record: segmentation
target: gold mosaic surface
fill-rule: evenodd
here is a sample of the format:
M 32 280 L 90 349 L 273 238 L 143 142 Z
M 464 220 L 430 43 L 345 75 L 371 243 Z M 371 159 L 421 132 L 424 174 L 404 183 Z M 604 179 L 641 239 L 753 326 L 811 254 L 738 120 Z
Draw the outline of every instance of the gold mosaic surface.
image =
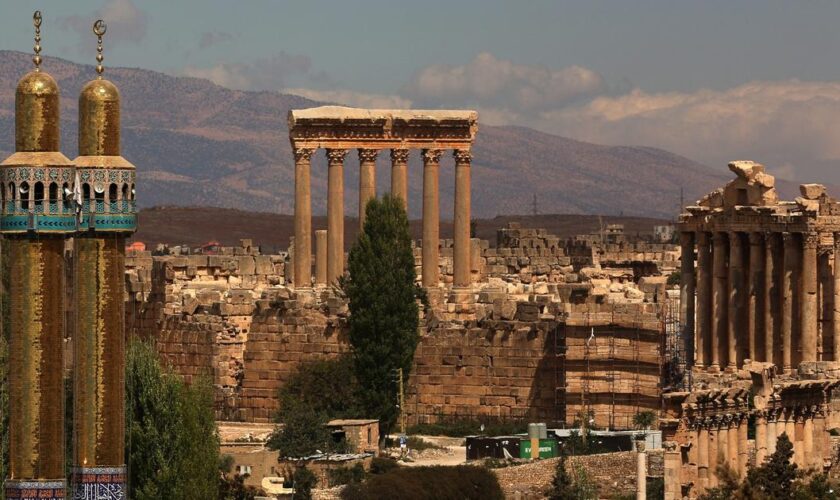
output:
M 124 323 L 124 279 L 125 239 L 119 236 L 103 237 L 83 237 L 75 238 L 75 290 L 76 322 L 74 344 L 74 435 L 75 439 L 74 460 L 76 466 L 118 466 L 124 464 L 124 366 L 125 346 Z
M 79 98 L 79 156 L 120 156 L 120 97 L 118 89 L 108 80 L 92 80 L 83 88 Z
M 49 151 L 59 151 L 59 125 L 60 121 L 59 90 L 55 80 L 45 72 L 39 71 L 33 71 L 23 77 L 19 82 L 15 96 L 16 152 Z
M 11 321 L 9 371 L 10 395 L 10 479 L 51 479 L 64 477 L 64 398 L 63 375 L 64 261 L 63 256 L 64 240 L 60 238 L 27 239 L 10 237 L 4 242 L 10 250 L 10 316 Z

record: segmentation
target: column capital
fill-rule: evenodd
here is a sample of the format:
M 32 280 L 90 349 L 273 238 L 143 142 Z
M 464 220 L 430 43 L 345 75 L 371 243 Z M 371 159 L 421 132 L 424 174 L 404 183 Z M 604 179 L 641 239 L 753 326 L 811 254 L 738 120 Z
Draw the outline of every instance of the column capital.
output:
M 469 165 L 472 159 L 472 155 L 470 150 L 457 149 L 453 151 L 453 156 L 455 160 L 456 165 Z
M 338 164 L 343 163 L 348 151 L 347 149 L 327 149 L 327 156 L 329 164 Z
M 726 232 L 716 231 L 712 233 L 712 239 L 714 244 L 724 244 L 728 241 L 728 236 Z
M 760 232 L 749 232 L 749 241 L 750 245 L 758 246 L 763 245 L 765 240 L 764 233 Z
M 391 149 L 390 153 L 390 157 L 393 164 L 406 164 L 409 158 L 409 154 L 410 150 L 408 149 Z
M 811 249 L 815 249 L 818 247 L 820 239 L 818 233 L 814 232 L 802 232 L 802 243 L 804 248 Z
M 311 156 L 315 153 L 315 149 L 311 148 L 296 148 L 294 151 L 294 156 L 296 164 L 302 162 L 307 162 L 311 160 Z
M 785 232 L 783 233 L 782 234 L 782 238 L 785 245 L 793 245 L 796 243 L 797 237 L 796 233 L 789 232 Z
M 379 153 L 379 149 L 360 148 L 358 151 L 358 156 L 360 163 L 371 163 L 375 162 L 377 158 Z
M 422 152 L 423 160 L 424 164 L 438 164 L 440 160 L 443 151 L 439 149 L 423 149 Z
M 731 245 L 736 245 L 741 246 L 742 241 L 739 235 L 743 233 L 736 231 L 730 231 L 728 232 L 729 240 Z

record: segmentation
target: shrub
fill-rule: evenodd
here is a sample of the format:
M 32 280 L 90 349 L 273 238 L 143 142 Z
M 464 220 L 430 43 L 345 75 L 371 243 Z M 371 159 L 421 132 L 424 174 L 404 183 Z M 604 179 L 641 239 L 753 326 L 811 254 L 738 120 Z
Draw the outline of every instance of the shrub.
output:
M 504 496 L 495 474 L 488 469 L 464 465 L 451 467 L 442 466 L 420 467 L 398 467 L 387 473 L 371 476 L 365 483 L 348 485 L 341 494 L 342 500 L 359 500 L 375 498 L 382 500 L 457 500 L 465 499 L 486 500 L 502 500 Z
M 329 485 L 330 487 L 355 483 L 359 483 L 364 479 L 365 473 L 363 466 L 359 462 L 352 467 L 342 467 L 334 469 L 329 469 L 327 473 Z
M 293 476 L 293 481 L 294 489 L 293 500 L 311 500 L 312 496 L 311 491 L 317 483 L 317 478 L 314 473 L 304 466 L 296 470 Z
M 408 436 L 406 444 L 408 449 L 413 450 L 420 452 L 431 449 L 436 450 L 441 450 L 446 448 L 437 445 L 431 442 L 423 440 L 423 439 L 416 436 Z
M 374 474 L 385 474 L 400 466 L 397 461 L 389 458 L 379 457 L 374 457 L 372 460 L 369 473 Z

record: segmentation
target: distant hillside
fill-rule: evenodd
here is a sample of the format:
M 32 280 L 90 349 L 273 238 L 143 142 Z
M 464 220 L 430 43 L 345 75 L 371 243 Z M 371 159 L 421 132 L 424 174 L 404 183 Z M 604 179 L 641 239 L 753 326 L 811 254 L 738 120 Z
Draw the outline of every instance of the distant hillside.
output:
M 287 110 L 324 104 L 296 96 L 270 92 L 248 92 L 225 89 L 206 80 L 171 76 L 143 69 L 107 68 L 105 75 L 119 85 L 123 99 L 123 153 L 139 170 L 138 196 L 142 206 L 167 205 L 219 206 L 254 211 L 289 213 L 293 211 L 293 162 L 287 135 Z M 715 170 L 663 150 L 645 147 L 608 147 L 581 142 L 523 128 L 480 125 L 474 151 L 473 186 L 473 212 L 480 217 L 531 212 L 535 194 L 539 213 L 598 213 L 672 217 L 678 208 L 681 187 L 688 202 L 723 183 L 730 176 L 722 167 Z M 82 85 L 95 74 L 92 67 L 48 57 L 42 66 L 58 79 L 62 92 L 62 142 L 65 155 L 76 156 L 76 131 L 77 95 Z M 13 146 L 13 93 L 17 80 L 31 68 L 30 54 L 0 50 L 0 154 L 7 155 Z M 326 164 L 322 153 L 313 160 L 313 212 L 325 214 Z M 355 155 L 349 155 L 345 179 L 347 214 L 356 214 L 358 176 Z M 410 164 L 410 213 L 419 217 L 421 204 L 421 167 L 417 153 Z M 442 214 L 451 214 L 453 188 L 452 157 L 446 156 L 441 175 Z M 377 183 L 381 192 L 388 190 L 389 174 L 387 155 L 381 155 Z
M 237 245 L 242 238 L 249 238 L 257 245 L 261 245 L 267 250 L 286 250 L 293 233 L 293 216 L 289 215 L 258 212 L 248 212 L 232 209 L 201 207 L 157 207 L 141 210 L 139 217 L 139 229 L 133 240 L 142 241 L 152 249 L 159 243 L 197 246 L 210 241 L 218 241 L 224 245 Z M 490 219 L 476 219 L 476 232 L 478 237 L 495 242 L 497 229 L 505 226 L 510 222 L 520 222 L 523 227 L 547 229 L 550 233 L 563 237 L 597 231 L 600 223 L 598 216 L 568 214 L 547 214 L 534 216 L 501 216 Z M 636 217 L 603 217 L 603 224 L 619 223 L 624 224 L 626 233 L 651 233 L 654 225 L 666 222 L 660 219 Z M 348 248 L 356 238 L 358 226 L 357 220 L 348 218 L 345 224 L 346 241 Z M 452 238 L 452 225 L 450 221 L 441 221 L 441 238 Z M 421 239 L 421 220 L 412 220 L 411 225 L 413 239 Z M 326 217 L 314 217 L 313 229 L 326 229 Z

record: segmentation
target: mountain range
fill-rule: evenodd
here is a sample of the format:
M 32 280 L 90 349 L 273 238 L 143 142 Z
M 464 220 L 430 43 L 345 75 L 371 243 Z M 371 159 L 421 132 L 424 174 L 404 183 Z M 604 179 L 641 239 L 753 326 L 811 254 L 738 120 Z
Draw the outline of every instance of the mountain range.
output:
M 105 76 L 119 86 L 122 98 L 123 155 L 138 167 L 138 199 L 142 207 L 167 205 L 219 207 L 250 211 L 292 214 L 294 201 L 293 160 L 287 133 L 287 111 L 326 104 L 290 94 L 231 90 L 203 79 L 173 76 L 144 69 L 106 67 Z M 596 145 L 520 127 L 483 125 L 479 116 L 479 129 L 473 151 L 472 198 L 474 216 L 487 218 L 505 214 L 564 213 L 626 215 L 674 218 L 683 197 L 687 204 L 731 178 L 724 166 L 714 169 L 667 151 L 650 147 Z M 58 80 L 62 94 L 61 108 L 62 150 L 70 159 L 77 155 L 77 96 L 82 86 L 96 74 L 93 67 L 47 56 L 41 66 Z M 14 93 L 17 80 L 33 67 L 30 54 L 0 50 L 0 156 L 9 155 L 14 143 Z M 326 213 L 326 160 L 322 151 L 313 157 L 312 178 L 313 213 Z M 358 213 L 358 173 L 356 155 L 348 155 L 345 171 L 345 200 L 348 216 Z M 422 188 L 422 166 L 417 152 L 410 160 L 409 209 L 412 217 L 420 215 Z M 453 158 L 445 157 L 441 171 L 441 217 L 451 218 L 454 191 Z M 389 190 L 389 155 L 380 154 L 376 177 L 379 193 Z

